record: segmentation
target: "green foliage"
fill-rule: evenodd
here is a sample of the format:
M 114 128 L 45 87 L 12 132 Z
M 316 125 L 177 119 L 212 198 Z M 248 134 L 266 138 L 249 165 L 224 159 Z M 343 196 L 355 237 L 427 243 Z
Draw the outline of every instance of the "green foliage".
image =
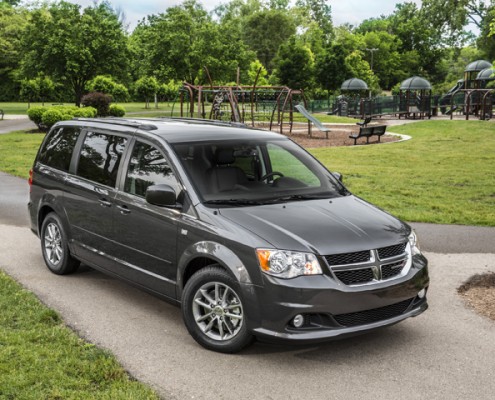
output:
M 297 42 L 295 37 L 292 37 L 287 43 L 280 46 L 277 56 L 274 62 L 276 69 L 275 73 L 279 82 L 284 85 L 294 89 L 309 89 L 313 86 L 314 64 L 314 58 L 310 49 L 301 43 Z
M 263 10 L 247 17 L 244 22 L 242 34 L 245 42 L 251 49 L 255 51 L 257 57 L 267 69 L 270 72 L 274 69 L 272 62 L 280 46 L 296 33 L 296 29 L 295 22 L 289 14 L 279 10 Z
M 124 107 L 116 104 L 111 104 L 109 108 L 109 115 L 115 117 L 122 117 L 124 116 L 126 112 Z
M 152 97 L 158 92 L 159 86 L 157 80 L 153 77 L 141 77 L 135 84 L 135 90 L 137 95 L 141 98 L 145 100 L 146 104 L 145 108 L 149 108 L 149 102 Z
M 261 86 L 268 86 L 268 81 L 267 77 L 268 73 L 266 69 L 263 65 L 259 60 L 255 60 L 250 63 L 248 72 L 247 73 L 248 79 L 245 83 L 248 85 L 254 85 L 257 77 L 259 78 L 256 83 L 258 87 Z
M 112 100 L 123 102 L 128 100 L 129 96 L 128 90 L 125 86 L 114 81 L 112 77 L 103 75 L 99 75 L 87 83 L 86 89 L 92 92 L 98 92 L 107 94 L 112 96 Z
M 56 123 L 62 120 L 63 120 L 63 115 L 61 111 L 55 108 L 50 108 L 43 113 L 41 122 L 45 129 L 48 130 Z
M 157 92 L 158 96 L 161 101 L 173 101 L 177 99 L 179 91 L 181 84 L 175 80 L 171 80 L 167 83 L 166 83 L 159 85 L 158 86 Z
M 40 76 L 34 79 L 26 79 L 21 82 L 21 87 L 20 94 L 21 98 L 29 102 L 40 101 L 44 102 L 46 99 L 51 97 L 54 91 L 55 85 L 51 79 L 47 77 L 42 77 Z
M 30 120 L 34 123 L 40 128 L 41 127 L 43 114 L 47 111 L 47 107 L 31 107 L 27 112 L 27 114 Z
M 112 98 L 108 95 L 104 93 L 96 92 L 92 92 L 83 96 L 81 100 L 81 105 L 92 107 L 97 110 L 97 116 L 102 117 L 108 116 L 109 112 L 109 108 Z
M 23 71 L 26 76 L 36 74 L 40 71 L 70 86 L 73 92 L 76 105 L 79 105 L 85 86 L 89 80 L 100 74 L 111 73 L 115 76 L 123 75 L 126 64 L 126 37 L 121 23 L 115 13 L 107 2 L 97 3 L 82 10 L 80 6 L 64 1 L 49 3 L 31 12 L 31 21 L 23 37 L 23 48 L 24 54 Z
M 38 106 L 30 108 L 27 112 L 29 119 L 35 123 L 41 131 L 46 131 L 58 121 L 67 120 L 77 117 L 88 118 L 92 118 L 96 117 L 97 111 L 94 107 L 88 107 L 80 108 L 76 106 L 64 106 L 42 107 Z
M 315 74 L 318 84 L 324 89 L 328 91 L 333 91 L 339 89 L 344 81 L 351 75 L 345 62 L 345 50 L 342 45 L 338 44 L 331 45 L 330 43 L 316 59 L 315 64 Z

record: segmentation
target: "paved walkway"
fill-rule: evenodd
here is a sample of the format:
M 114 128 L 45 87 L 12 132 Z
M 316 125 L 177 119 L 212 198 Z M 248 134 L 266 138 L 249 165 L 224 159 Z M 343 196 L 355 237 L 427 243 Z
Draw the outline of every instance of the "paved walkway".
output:
M 24 115 L 5 115 L 4 120 L 0 120 L 0 134 L 8 133 L 13 131 L 24 130 L 32 130 L 37 128 L 35 124 L 31 121 L 30 121 L 28 117 Z

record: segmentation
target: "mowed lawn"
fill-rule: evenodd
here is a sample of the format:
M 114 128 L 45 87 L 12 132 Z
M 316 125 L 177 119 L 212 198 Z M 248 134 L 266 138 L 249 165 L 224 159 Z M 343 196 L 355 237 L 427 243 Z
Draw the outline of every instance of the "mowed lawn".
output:
M 343 173 L 345 185 L 357 195 L 379 206 L 406 221 L 474 225 L 495 226 L 495 123 L 485 121 L 425 121 L 416 123 L 388 128 L 389 131 L 412 136 L 412 140 L 399 143 L 350 147 L 312 149 L 311 152 L 331 170 Z
M 407 221 L 489 226 L 495 226 L 495 123 L 483 121 L 425 121 L 399 126 L 389 127 L 389 131 L 410 135 L 413 139 L 405 142 L 379 145 L 309 149 L 317 158 L 331 170 L 341 172 L 344 176 L 344 182 L 353 193 L 373 203 Z M 17 134 L 0 135 L 0 170 L 26 178 L 43 134 Z

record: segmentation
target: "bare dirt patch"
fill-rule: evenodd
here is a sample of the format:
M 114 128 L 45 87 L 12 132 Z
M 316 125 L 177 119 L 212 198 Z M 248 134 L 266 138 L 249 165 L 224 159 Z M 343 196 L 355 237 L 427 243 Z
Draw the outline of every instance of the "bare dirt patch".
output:
M 465 283 L 458 288 L 458 292 L 468 305 L 469 307 L 473 309 L 478 313 L 495 321 L 495 275 L 494 271 L 489 273 L 481 274 L 477 274 L 468 279 Z

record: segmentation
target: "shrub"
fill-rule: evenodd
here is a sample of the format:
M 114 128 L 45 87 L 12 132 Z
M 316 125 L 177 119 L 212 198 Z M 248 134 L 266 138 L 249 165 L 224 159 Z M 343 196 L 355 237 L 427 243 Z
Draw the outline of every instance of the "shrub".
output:
M 45 111 L 42 116 L 42 125 L 47 129 L 51 128 L 55 123 L 60 121 L 63 120 L 63 114 L 58 110 L 54 108 L 52 108 Z
M 47 111 L 46 107 L 37 106 L 39 107 L 34 107 L 30 108 L 27 112 L 29 119 L 37 125 L 40 130 L 42 130 L 42 118 L 43 114 Z
M 81 103 L 86 106 L 94 107 L 97 111 L 97 116 L 103 117 L 109 115 L 109 106 L 112 100 L 111 96 L 98 92 L 92 92 L 82 97 Z
M 118 117 L 122 117 L 124 116 L 126 112 L 124 107 L 116 104 L 111 104 L 109 108 L 109 115 L 111 116 Z
M 97 111 L 94 107 L 88 107 L 80 108 L 76 106 L 55 106 L 53 107 L 34 107 L 28 110 L 28 117 L 37 125 L 39 129 L 43 131 L 47 130 L 57 122 L 65 120 L 70 120 L 75 117 L 90 118 L 95 118 Z
M 78 108 L 77 107 L 73 114 L 74 117 L 83 118 L 93 118 L 97 116 L 97 110 L 93 107 L 88 106 L 90 107 Z

